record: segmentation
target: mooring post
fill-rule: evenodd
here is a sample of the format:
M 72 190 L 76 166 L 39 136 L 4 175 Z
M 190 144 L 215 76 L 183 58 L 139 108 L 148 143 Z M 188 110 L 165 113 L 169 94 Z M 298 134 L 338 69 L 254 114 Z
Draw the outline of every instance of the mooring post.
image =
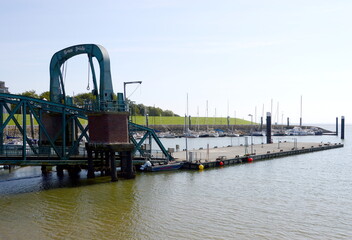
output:
M 336 127 L 335 134 L 338 135 L 338 117 L 336 117 Z
M 343 116 L 341 116 L 341 139 L 344 139 L 345 125 L 345 117 Z
M 269 112 L 267 112 L 266 125 L 266 132 L 267 140 L 267 144 L 272 143 L 271 134 L 271 113 Z
M 287 126 L 288 128 L 290 124 L 289 123 L 289 117 L 287 117 Z

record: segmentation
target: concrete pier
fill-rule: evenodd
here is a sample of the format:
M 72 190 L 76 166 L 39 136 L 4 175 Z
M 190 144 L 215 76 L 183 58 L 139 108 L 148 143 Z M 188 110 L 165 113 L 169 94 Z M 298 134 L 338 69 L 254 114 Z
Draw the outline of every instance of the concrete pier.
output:
M 343 147 L 344 145 L 340 143 L 336 143 L 332 144 L 328 143 L 309 143 L 287 142 L 284 141 L 271 144 L 259 144 L 253 145 L 253 150 L 254 154 L 246 154 L 246 146 L 238 146 L 215 148 L 210 149 L 188 150 L 188 151 L 192 156 L 192 162 L 185 162 L 185 168 L 196 169 L 201 164 L 207 167 L 214 167 L 219 165 L 220 161 L 222 161 L 224 165 L 246 162 L 250 158 L 253 160 L 260 160 L 272 158 L 281 157 L 300 154 L 331 149 Z M 186 161 L 186 150 L 181 152 L 175 152 L 173 155 L 176 161 Z

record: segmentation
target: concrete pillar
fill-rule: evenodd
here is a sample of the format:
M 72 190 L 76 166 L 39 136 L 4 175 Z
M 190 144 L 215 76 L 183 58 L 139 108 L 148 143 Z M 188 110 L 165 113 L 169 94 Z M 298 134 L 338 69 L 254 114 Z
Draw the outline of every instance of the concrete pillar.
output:
M 344 139 L 345 138 L 344 134 L 345 136 L 344 132 L 345 134 L 345 117 L 343 116 L 341 116 L 341 139 Z
M 271 134 L 271 113 L 269 112 L 267 112 L 266 125 L 266 130 L 267 144 L 272 143 Z

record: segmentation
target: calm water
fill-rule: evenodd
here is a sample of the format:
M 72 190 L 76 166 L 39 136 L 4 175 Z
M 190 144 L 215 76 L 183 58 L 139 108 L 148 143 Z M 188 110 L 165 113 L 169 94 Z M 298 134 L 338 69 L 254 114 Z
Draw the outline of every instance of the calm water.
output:
M 182 171 L 170 173 L 141 173 L 133 180 L 121 180 L 112 184 L 108 177 L 87 180 L 83 171 L 79 179 L 71 179 L 66 175 L 60 180 L 55 173 L 43 178 L 38 168 L 22 168 L 14 170 L 10 175 L 7 171 L 0 171 L 0 239 L 188 239 L 192 240 L 199 239 L 350 239 L 352 235 L 352 129 L 349 125 L 346 130 L 345 148 L 283 158 L 202 171 Z M 342 142 L 337 136 L 298 137 L 298 141 L 333 142 Z M 200 140 L 205 144 L 224 146 L 229 145 L 230 139 L 226 138 L 213 140 Z M 183 140 L 165 140 L 166 144 L 173 148 L 175 144 L 183 145 Z M 190 147 L 199 147 L 199 143 L 189 141 Z M 234 138 L 233 141 L 243 141 Z

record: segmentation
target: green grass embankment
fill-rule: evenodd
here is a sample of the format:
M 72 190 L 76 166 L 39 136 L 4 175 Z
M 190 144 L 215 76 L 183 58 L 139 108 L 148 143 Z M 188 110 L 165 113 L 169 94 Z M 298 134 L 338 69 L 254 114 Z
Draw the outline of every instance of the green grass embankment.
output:
M 148 119 L 149 125 L 184 125 L 185 123 L 185 118 L 183 117 L 161 116 L 149 116 Z M 216 117 L 218 118 L 211 117 L 213 118 L 199 117 L 191 117 L 191 125 L 195 125 L 228 125 L 227 118 Z M 146 125 L 146 117 L 144 116 L 130 116 L 131 121 L 137 124 L 144 125 Z M 252 122 L 241 119 L 230 118 L 230 125 L 247 125 L 252 124 L 250 123 Z
M 148 120 L 150 125 L 185 125 L 185 117 L 161 116 L 149 116 Z M 194 125 L 227 125 L 227 118 L 223 118 L 219 117 L 215 118 L 214 117 L 210 118 L 202 117 L 191 117 L 191 124 Z M 146 116 L 130 116 L 130 120 L 134 123 L 142 125 L 146 125 Z M 236 118 L 230 118 L 230 125 L 250 125 L 252 122 L 241 119 Z M 15 118 L 21 126 L 23 122 L 23 118 L 22 114 L 15 114 Z M 27 114 L 26 121 L 27 126 L 31 125 L 30 124 L 30 116 Z M 87 120 L 81 119 L 80 120 L 83 125 L 87 124 Z M 8 125 L 15 125 L 15 124 L 12 118 Z M 38 125 L 37 121 L 33 117 L 33 124 Z M 4 120 L 8 118 L 8 114 L 4 114 Z
M 15 114 L 14 117 L 18 122 L 21 126 L 23 123 L 23 115 L 21 114 Z M 29 126 L 30 126 L 31 123 L 30 116 L 28 113 L 26 116 L 26 125 Z M 7 125 L 8 125 L 12 126 L 16 124 L 15 123 L 13 119 L 11 119 Z M 88 121 L 84 119 L 80 119 L 81 124 L 86 125 Z M 7 114 L 3 114 L 4 121 L 8 118 L 9 114 L 5 113 Z M 38 125 L 38 124 L 35 118 L 33 116 L 33 125 Z

